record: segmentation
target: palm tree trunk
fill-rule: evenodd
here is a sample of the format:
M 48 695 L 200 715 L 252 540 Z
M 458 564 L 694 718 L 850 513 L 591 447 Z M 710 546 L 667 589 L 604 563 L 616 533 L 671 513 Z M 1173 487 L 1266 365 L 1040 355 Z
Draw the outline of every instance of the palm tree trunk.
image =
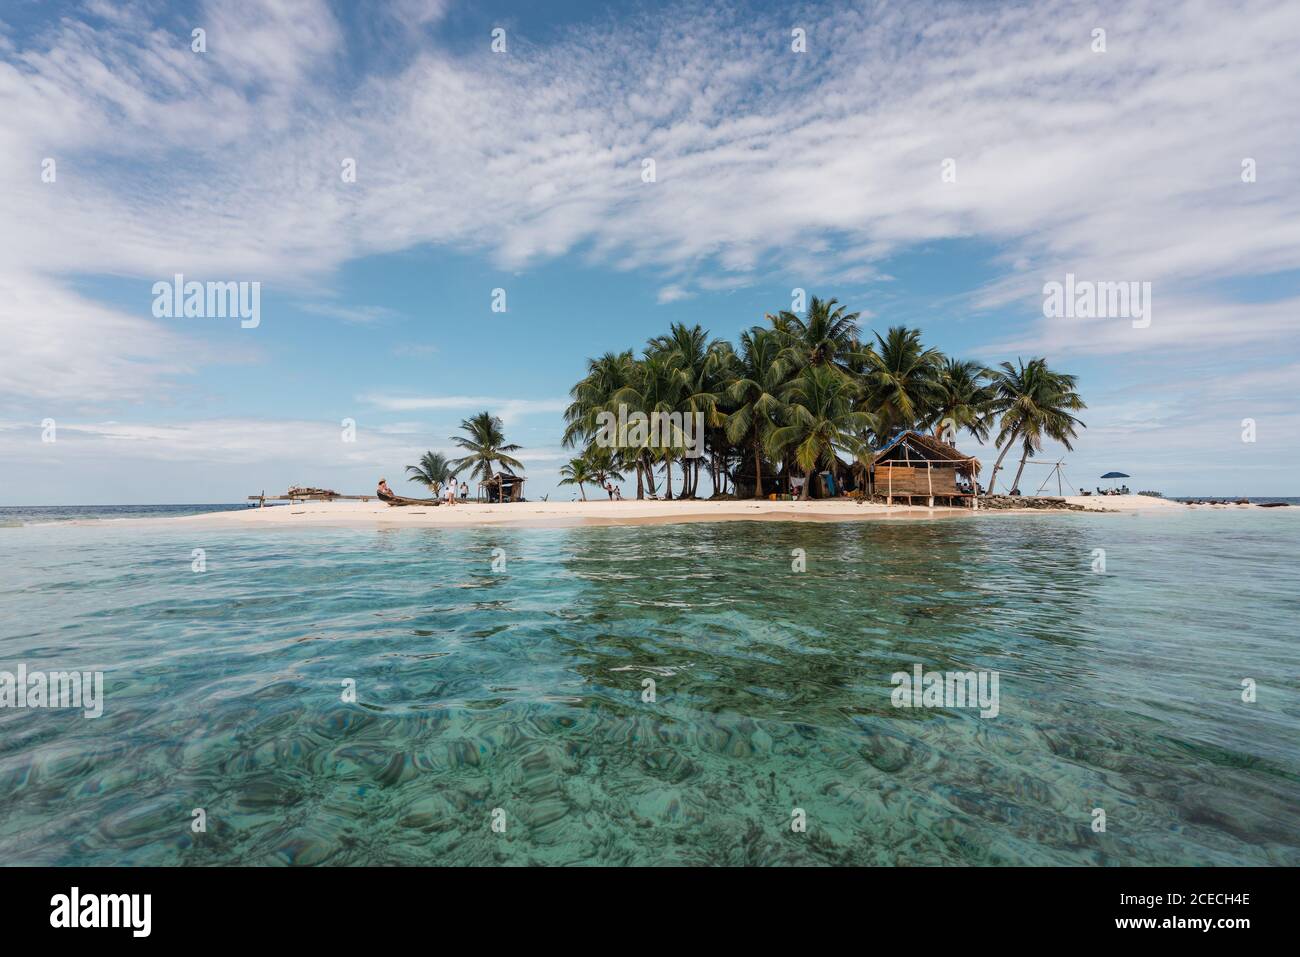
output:
M 666 499 L 670 501 L 673 497 L 672 490 L 672 460 L 670 456 L 665 459 L 666 477 Z
M 755 494 L 756 499 L 762 499 L 761 470 L 761 459 L 758 440 L 756 434 L 754 445 L 755 479 L 756 479 Z
M 585 494 L 585 489 L 583 483 L 579 482 L 580 493 L 582 501 L 587 501 Z
M 803 486 L 801 490 L 800 499 L 803 500 L 808 500 L 810 491 L 812 472 L 805 472 Z
M 649 494 L 652 495 L 657 495 L 657 488 L 655 478 L 653 462 L 649 458 L 649 453 L 646 451 L 641 453 Z
M 995 494 L 995 484 L 997 474 L 1001 467 L 1002 461 L 1014 442 L 1017 433 L 1013 432 L 1011 436 L 1009 436 L 1006 444 L 999 455 L 996 461 L 990 477 L 990 481 L 987 488 L 989 496 Z
M 1020 461 L 1018 470 L 1012 485 L 1012 491 L 1016 491 L 1019 487 L 1019 483 L 1029 454 L 1029 448 L 1026 447 Z

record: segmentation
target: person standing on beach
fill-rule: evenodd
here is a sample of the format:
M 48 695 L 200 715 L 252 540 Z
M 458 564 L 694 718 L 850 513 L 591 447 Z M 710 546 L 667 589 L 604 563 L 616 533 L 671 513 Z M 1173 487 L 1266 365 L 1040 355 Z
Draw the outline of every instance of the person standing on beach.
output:
M 468 487 L 466 483 L 462 481 L 460 484 L 459 493 L 459 498 L 463 501 L 468 500 Z

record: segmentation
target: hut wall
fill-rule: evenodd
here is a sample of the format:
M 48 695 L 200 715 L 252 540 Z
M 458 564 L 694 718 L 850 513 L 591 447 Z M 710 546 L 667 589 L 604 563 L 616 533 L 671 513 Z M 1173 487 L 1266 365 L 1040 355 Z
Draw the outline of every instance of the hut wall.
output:
M 956 470 L 951 466 L 935 466 L 931 468 L 896 465 L 886 463 L 875 466 L 875 487 L 877 494 L 887 494 L 902 495 L 922 496 L 935 495 L 957 495 Z

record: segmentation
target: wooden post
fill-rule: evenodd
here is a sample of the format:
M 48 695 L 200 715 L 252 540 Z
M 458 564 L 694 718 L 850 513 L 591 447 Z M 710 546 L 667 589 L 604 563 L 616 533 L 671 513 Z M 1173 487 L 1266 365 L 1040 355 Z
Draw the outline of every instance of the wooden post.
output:
M 929 508 L 934 508 L 934 501 L 932 481 L 932 464 L 927 460 L 927 481 L 928 493 L 927 504 Z
M 886 505 L 892 505 L 892 464 L 889 468 L 888 489 Z

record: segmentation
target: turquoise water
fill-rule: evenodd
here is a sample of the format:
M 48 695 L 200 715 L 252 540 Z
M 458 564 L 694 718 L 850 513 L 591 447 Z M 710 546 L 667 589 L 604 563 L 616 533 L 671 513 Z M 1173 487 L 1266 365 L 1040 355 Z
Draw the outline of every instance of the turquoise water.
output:
M 214 530 L 154 523 L 0 528 L 0 668 L 104 670 L 106 709 L 98 720 L 67 711 L 0 710 L 0 860 L 7 864 L 1300 864 L 1300 693 L 1296 664 L 1300 515 L 1281 509 L 1149 516 L 1064 514 L 842 524 L 746 523 L 564 529 Z M 1001 713 L 988 719 L 969 709 L 894 709 L 889 675 L 918 663 L 929 669 L 998 670 Z M 1242 678 L 1259 683 L 1256 703 L 1241 701 Z M 206 810 L 207 833 L 191 831 L 192 809 Z M 807 572 L 791 572 L 791 550 L 806 551 Z M 206 550 L 206 572 L 191 571 L 192 548 Z M 806 813 L 806 833 L 790 830 L 793 808 Z M 357 682 L 357 703 L 340 700 L 346 679 Z M 1091 571 L 1096 548 L 1106 550 L 1106 574 Z M 1106 811 L 1106 832 L 1092 831 L 1093 808 Z M 642 701 L 644 678 L 656 681 L 656 701 Z
M 6 506 L 0 506 L 0 528 L 19 525 L 96 520 L 104 521 L 128 518 L 155 518 L 190 515 L 244 508 L 246 504 L 179 504 L 175 505 L 106 505 Z

